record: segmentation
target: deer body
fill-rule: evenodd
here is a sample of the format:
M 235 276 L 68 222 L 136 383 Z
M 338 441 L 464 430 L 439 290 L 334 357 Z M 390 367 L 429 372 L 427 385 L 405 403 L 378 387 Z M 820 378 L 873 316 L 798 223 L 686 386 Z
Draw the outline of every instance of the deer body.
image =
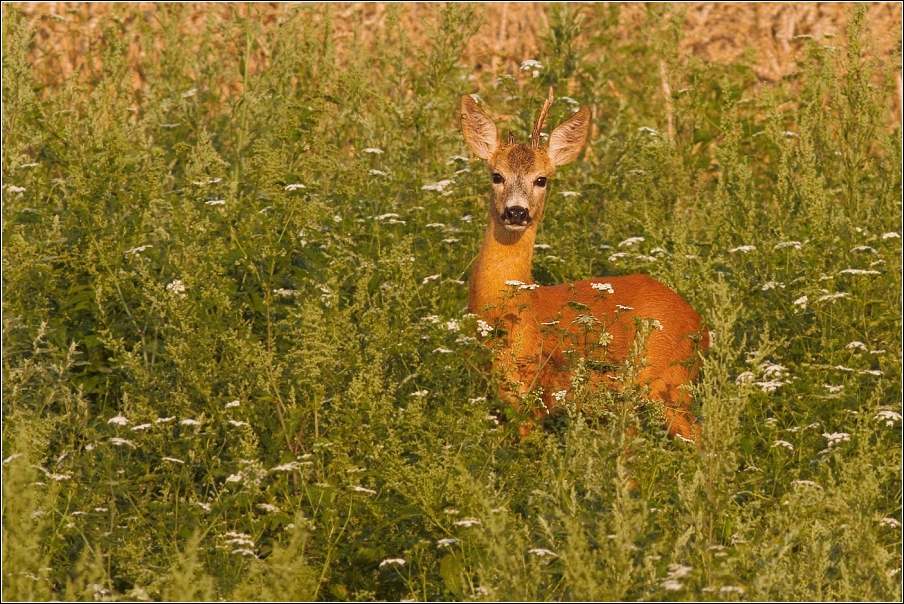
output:
M 698 315 L 686 301 L 668 287 L 646 275 L 599 278 L 551 286 L 534 285 L 531 270 L 537 227 L 545 207 L 546 184 L 556 167 L 574 160 L 585 144 L 590 124 L 590 110 L 582 109 L 554 130 L 546 147 L 539 147 L 539 132 L 552 100 L 552 92 L 535 126 L 531 146 L 516 144 L 510 133 L 508 145 L 503 145 L 492 121 L 467 94 L 461 100 L 462 132 L 473 152 L 485 160 L 492 176 L 493 190 L 485 235 L 470 282 L 469 309 L 502 332 L 503 345 L 494 362 L 509 385 L 504 394 L 517 406 L 522 395 L 541 386 L 544 409 L 534 410 L 539 418 L 558 404 L 553 394 L 571 388 L 570 358 L 578 354 L 597 369 L 590 372 L 591 385 L 616 386 L 614 370 L 630 356 L 637 330 L 635 319 L 655 320 L 644 345 L 644 363 L 637 375 L 637 383 L 649 388 L 649 397 L 664 403 L 668 434 L 696 438 L 695 419 L 689 412 L 690 398 L 685 388 L 696 376 L 698 365 L 697 352 L 708 348 L 708 336 Z

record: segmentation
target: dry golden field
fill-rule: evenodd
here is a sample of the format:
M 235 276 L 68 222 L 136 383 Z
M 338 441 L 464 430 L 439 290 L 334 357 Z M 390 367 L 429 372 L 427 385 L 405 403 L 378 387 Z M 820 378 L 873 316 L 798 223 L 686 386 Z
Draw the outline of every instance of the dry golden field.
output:
M 845 31 L 848 5 L 837 3 L 696 3 L 656 5 L 622 4 L 617 14 L 617 35 L 627 40 L 648 37 L 646 11 L 672 11 L 676 26 L 677 49 L 683 56 L 696 55 L 705 60 L 725 62 L 745 61 L 763 81 L 773 81 L 795 70 L 806 36 L 828 40 Z M 142 85 L 142 63 L 148 60 L 137 41 L 140 36 L 153 32 L 174 8 L 149 2 L 121 4 L 45 2 L 3 6 L 5 12 L 15 5 L 36 23 L 37 36 L 32 58 L 43 82 L 56 85 L 83 66 L 103 37 L 103 17 L 112 13 L 120 27 L 121 40 L 130 44 L 130 59 L 137 88 Z M 548 29 L 548 4 L 499 2 L 481 6 L 482 19 L 466 47 L 461 60 L 475 72 L 516 73 L 521 62 L 536 55 L 541 38 Z M 308 13 L 313 28 L 331 27 L 338 55 L 359 44 L 372 45 L 379 37 L 388 37 L 390 7 L 385 3 L 360 3 L 323 4 Z M 195 3 L 176 9 L 189 12 L 179 18 L 185 28 L 197 27 L 207 20 L 222 22 L 250 10 L 263 22 L 280 21 L 299 9 L 296 5 L 271 3 L 251 5 Z M 901 61 L 902 7 L 897 1 L 869 4 L 870 44 L 875 55 L 887 61 Z M 425 44 L 426 27 L 436 19 L 439 4 L 411 3 L 398 6 L 398 23 L 415 45 Z M 595 23 L 611 17 L 611 3 L 588 3 L 580 7 L 585 19 L 584 36 L 592 35 Z M 224 39 L 222 52 L 237 52 L 233 44 Z M 261 49 L 256 60 L 267 62 L 267 49 Z

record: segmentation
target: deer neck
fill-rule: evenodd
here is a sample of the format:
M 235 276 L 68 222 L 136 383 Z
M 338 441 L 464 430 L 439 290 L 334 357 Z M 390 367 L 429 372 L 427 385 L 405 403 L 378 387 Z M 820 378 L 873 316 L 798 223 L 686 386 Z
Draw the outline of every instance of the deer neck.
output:
M 536 234 L 537 221 L 533 222 L 526 230 L 520 232 L 508 230 L 491 216 L 486 231 L 469 285 L 469 311 L 480 314 L 486 318 L 498 318 L 502 313 L 503 303 L 511 298 L 505 294 L 511 291 L 511 286 L 506 285 L 506 281 L 516 280 L 526 284 L 533 283 L 531 273 L 532 259 Z M 495 305 L 496 308 L 484 309 L 487 305 Z

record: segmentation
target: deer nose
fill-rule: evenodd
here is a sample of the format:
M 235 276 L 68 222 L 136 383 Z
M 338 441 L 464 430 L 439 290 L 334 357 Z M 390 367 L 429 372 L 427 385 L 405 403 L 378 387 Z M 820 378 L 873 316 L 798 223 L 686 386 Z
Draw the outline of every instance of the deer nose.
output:
M 519 226 L 524 225 L 530 221 L 529 212 L 527 208 L 517 206 L 513 206 L 505 209 L 502 215 L 503 222 L 508 224 L 519 225 Z

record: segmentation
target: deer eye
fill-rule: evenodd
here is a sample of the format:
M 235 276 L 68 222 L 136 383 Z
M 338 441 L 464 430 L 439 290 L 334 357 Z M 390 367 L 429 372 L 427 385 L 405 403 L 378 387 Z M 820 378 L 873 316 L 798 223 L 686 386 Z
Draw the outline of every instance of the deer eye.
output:
M 545 187 L 547 183 L 547 178 L 545 177 L 540 177 L 535 180 L 534 185 L 541 188 Z
M 498 173 L 494 173 L 493 175 L 492 173 L 492 182 L 495 184 L 499 184 L 503 183 L 504 180 L 502 176 Z

